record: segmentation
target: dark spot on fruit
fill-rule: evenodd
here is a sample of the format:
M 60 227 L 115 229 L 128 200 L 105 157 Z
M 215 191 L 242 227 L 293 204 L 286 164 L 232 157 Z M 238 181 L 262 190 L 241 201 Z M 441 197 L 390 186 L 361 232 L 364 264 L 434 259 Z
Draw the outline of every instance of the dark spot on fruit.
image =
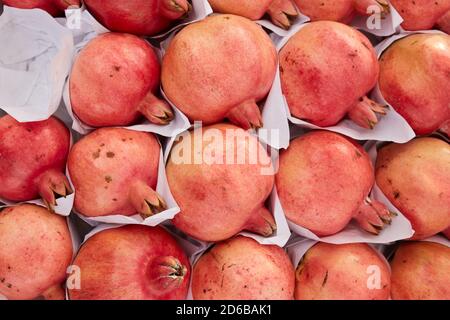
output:
M 104 147 L 105 145 L 105 143 L 102 143 L 100 146 L 100 147 Z
M 395 190 L 394 194 L 393 194 L 395 199 L 398 199 L 400 196 L 400 192 L 396 191 Z
M 118 200 L 115 198 L 111 199 L 116 202 Z
M 0 281 L 2 283 L 6 282 L 5 281 L 5 278 L 1 278 Z
M 115 67 L 114 65 L 114 70 L 118 72 L 121 70 L 121 67 L 116 65 Z
M 7 286 L 8 288 L 12 288 L 12 284 L 8 283 Z
M 112 181 L 112 177 L 108 175 L 109 176 L 105 176 L 105 180 L 107 183 L 111 183 Z
M 100 157 L 100 154 L 101 150 L 99 149 L 91 155 L 94 157 L 92 158 L 96 159 Z
M 114 152 L 107 152 L 107 154 L 106 154 L 108 158 L 114 158 L 115 154 Z
M 326 284 L 328 279 L 328 270 L 327 270 L 324 278 L 322 284 L 322 286 L 323 288 Z

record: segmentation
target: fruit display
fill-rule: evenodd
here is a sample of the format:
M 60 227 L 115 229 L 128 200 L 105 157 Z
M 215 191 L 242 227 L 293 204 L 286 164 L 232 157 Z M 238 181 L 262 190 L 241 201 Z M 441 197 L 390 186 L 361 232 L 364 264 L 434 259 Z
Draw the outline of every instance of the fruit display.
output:
M 0 300 L 178 300 L 183 309 L 176 314 L 193 315 L 204 307 L 189 310 L 191 300 L 263 301 L 272 316 L 270 300 L 286 300 L 300 306 L 300 300 L 450 300 L 450 0 L 423 1 L 381 0 L 132 0 L 128 1 L 94 0 L 0 0 L 0 55 Z M 253 311 L 252 304 L 226 302 L 237 317 Z M 61 93 L 52 88 L 59 81 Z

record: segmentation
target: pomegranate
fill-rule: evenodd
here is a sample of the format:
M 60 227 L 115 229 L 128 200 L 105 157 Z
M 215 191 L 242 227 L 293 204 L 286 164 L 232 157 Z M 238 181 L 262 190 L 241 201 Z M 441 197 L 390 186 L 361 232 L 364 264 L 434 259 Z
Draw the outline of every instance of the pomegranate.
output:
M 56 196 L 65 196 L 72 193 L 69 183 L 64 174 L 65 167 L 70 145 L 70 133 L 61 121 L 53 117 L 44 121 L 24 123 L 20 123 L 10 116 L 6 115 L 0 118 L 0 198 L 16 202 L 32 200 L 41 197 L 49 208 L 53 208 L 56 204 Z
M 76 143 L 69 154 L 68 165 L 69 172 L 76 192 L 74 205 L 77 211 L 85 216 L 92 217 L 120 214 L 129 216 L 138 213 L 145 218 L 166 209 L 164 201 L 154 190 L 157 182 L 160 153 L 160 146 L 157 139 L 153 134 L 118 128 L 102 128 L 91 133 Z
M 450 138 L 450 119 L 448 120 L 441 126 L 439 130 L 440 130 L 440 132 L 444 134 L 448 137 Z
M 414 34 L 397 41 L 384 52 L 380 60 L 380 74 L 379 83 L 381 91 L 384 97 L 406 120 L 418 135 L 430 134 L 439 128 L 445 121 L 450 119 L 450 89 L 448 79 L 450 72 L 450 36 L 441 34 Z
M 217 244 L 200 258 L 193 268 L 192 287 L 192 295 L 195 300 L 292 300 L 294 291 L 294 269 L 288 255 L 279 247 L 275 245 L 263 245 L 250 238 L 239 236 Z
M 432 29 L 437 24 L 450 24 L 450 6 L 450 0 L 438 0 L 434 1 L 424 0 L 390 0 L 391 3 L 401 15 L 404 20 L 401 26 L 406 30 L 421 30 Z M 450 29 L 442 29 L 447 32 L 450 32 Z
M 373 248 L 366 244 L 345 244 L 339 245 L 324 243 L 318 243 L 310 249 L 306 253 L 299 264 L 296 271 L 296 278 L 295 299 L 300 300 L 385 300 L 389 299 L 390 293 L 390 271 L 387 262 Z
M 125 1 L 109 0 L 84 0 L 86 7 L 93 16 L 108 29 L 112 31 L 128 33 L 144 36 L 152 36 L 169 28 L 175 21 L 186 16 L 191 9 L 191 6 L 188 0 L 129 0 Z
M 74 64 L 70 79 L 70 96 L 72 109 L 81 121 L 93 127 L 116 126 L 125 126 L 133 124 L 142 116 L 146 117 L 150 122 L 161 125 L 169 123 L 173 118 L 171 107 L 165 102 L 156 97 L 156 92 L 159 88 L 160 76 L 160 67 L 157 56 L 147 41 L 133 35 L 114 33 L 108 33 L 99 36 L 92 40 L 81 52 Z
M 390 12 L 388 1 L 384 0 L 342 0 L 338 1 L 334 0 L 294 0 L 301 12 L 313 21 L 327 20 L 345 23 L 350 23 L 357 14 L 366 16 L 372 13 L 371 6 L 377 6 L 380 10 L 380 12 L 383 16 Z
M 276 228 L 275 222 L 270 212 L 264 207 L 264 203 L 271 192 L 274 184 L 273 170 L 271 160 L 266 151 L 256 138 L 245 131 L 235 126 L 227 124 L 217 124 L 185 134 L 182 139 L 174 145 L 166 169 L 168 182 L 172 193 L 179 206 L 181 211 L 173 220 L 176 227 L 195 238 L 205 241 L 219 241 L 227 239 L 245 229 L 266 236 L 272 235 Z
M 13 7 L 24 9 L 32 9 L 36 8 L 41 9 L 47 11 L 50 15 L 55 16 L 64 16 L 64 10 L 72 6 L 81 7 L 81 0 L 3 0 L 2 2 L 6 5 Z
M 262 127 L 262 122 L 259 108 L 256 103 L 265 97 L 270 89 L 276 73 L 277 57 L 276 49 L 268 36 L 259 25 L 245 18 L 232 15 L 216 15 L 188 26 L 180 31 L 171 42 L 163 58 L 162 69 L 162 84 L 168 98 L 188 116 L 192 121 L 199 120 L 207 124 L 217 123 L 226 118 L 245 129 Z
M 286 216 L 289 220 L 300 226 L 307 228 L 319 236 L 328 236 L 343 230 L 353 217 L 364 230 L 377 235 L 385 224 L 391 222 L 391 214 L 383 204 L 374 200 L 370 200 L 368 196 L 374 184 L 374 170 L 368 155 L 363 148 L 350 139 L 335 133 L 324 131 L 313 131 L 292 141 L 290 147 L 280 155 L 280 167 L 276 177 L 276 184 L 279 197 Z
M 284 29 L 289 29 L 292 20 L 298 16 L 297 10 L 291 0 L 208 0 L 215 12 L 239 15 L 252 20 L 260 20 L 267 12 L 274 24 Z
M 71 300 L 180 300 L 186 298 L 188 290 L 190 275 L 190 265 L 186 255 L 173 237 L 166 231 L 159 227 L 151 227 L 135 225 L 129 225 L 99 232 L 87 240 L 82 246 L 73 263 L 73 264 L 81 269 L 81 278 L 80 289 L 69 289 L 69 296 Z
M 375 51 L 370 42 L 363 34 L 349 26 L 337 22 L 327 21 L 319 21 L 308 24 L 294 35 L 280 52 L 280 65 L 282 88 L 291 112 L 294 116 L 319 126 L 325 127 L 334 125 L 343 119 L 346 114 L 358 125 L 365 128 L 373 128 L 378 121 L 376 114 L 386 114 L 386 107 L 376 103 L 365 96 L 376 84 L 378 78 L 379 68 Z
M 443 233 L 446 238 L 450 240 L 450 225 L 449 228 L 444 231 Z
M 448 143 L 436 138 L 418 138 L 406 144 L 390 144 L 380 149 L 378 155 L 376 166 L 376 178 L 377 184 L 386 196 L 410 221 L 415 232 L 413 239 L 425 239 L 443 231 L 450 226 L 450 147 Z
M 42 297 L 49 299 L 62 299 L 61 295 L 54 293 L 62 291 L 61 285 L 64 281 L 66 276 L 66 270 L 72 259 L 72 242 L 68 226 L 65 218 L 52 213 L 43 207 L 27 204 L 4 208 L 0 213 L 0 294 L 8 298 L 21 300 Z
M 392 274 L 392 280 L 391 297 L 395 300 L 450 300 L 450 279 L 448 272 L 450 269 L 450 248 L 441 244 L 429 242 L 403 242 L 398 248 L 391 262 Z

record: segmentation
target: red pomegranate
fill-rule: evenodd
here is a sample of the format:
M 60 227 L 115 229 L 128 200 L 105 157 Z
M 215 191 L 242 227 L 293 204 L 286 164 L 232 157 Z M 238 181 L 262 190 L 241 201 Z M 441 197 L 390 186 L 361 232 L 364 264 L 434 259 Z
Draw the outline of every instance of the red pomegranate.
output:
M 386 108 L 369 99 L 365 96 L 376 84 L 379 72 L 379 68 L 376 53 L 370 42 L 362 33 L 351 27 L 337 22 L 325 21 L 319 21 L 308 24 L 295 34 L 280 52 L 280 69 L 283 94 L 286 98 L 291 112 L 294 116 L 319 126 L 325 127 L 335 125 L 347 115 L 358 125 L 365 128 L 373 128 L 378 121 L 376 114 L 386 114 Z
M 191 9 L 191 6 L 188 0 L 129 0 L 125 1 L 109 0 L 84 0 L 86 7 L 93 16 L 108 29 L 115 32 L 121 32 L 134 34 L 142 36 L 152 36 L 163 31 L 171 26 L 176 20 L 186 16 Z
M 72 109 L 81 121 L 93 127 L 116 126 L 125 126 L 133 124 L 144 115 L 152 123 L 163 125 L 169 123 L 173 118 L 171 107 L 164 101 L 157 98 L 155 93 L 159 90 L 160 76 L 160 67 L 157 56 L 148 42 L 134 35 L 115 33 L 109 33 L 99 36 L 92 40 L 81 52 L 74 64 L 70 78 L 70 96 Z
M 163 200 L 154 190 L 157 182 L 160 153 L 160 146 L 157 139 L 153 134 L 118 128 L 103 128 L 95 131 L 83 138 L 74 145 L 69 155 L 68 168 L 75 190 L 75 209 L 80 213 L 89 217 L 94 217 L 119 214 L 128 216 L 138 213 L 144 217 L 148 217 L 165 209 L 165 204 Z
M 13 7 L 24 9 L 32 9 L 36 8 L 41 9 L 47 11 L 50 15 L 55 16 L 60 16 L 64 15 L 64 10 L 71 6 L 80 7 L 82 2 L 79 0 L 3 0 L 2 2 L 6 5 Z
M 245 229 L 267 236 L 271 236 L 276 228 L 275 222 L 270 212 L 264 207 L 264 203 L 273 189 L 274 181 L 272 162 L 266 151 L 256 138 L 245 131 L 235 126 L 227 124 L 217 124 L 187 133 L 172 149 L 166 168 L 168 182 L 172 193 L 181 210 L 173 221 L 176 227 L 195 238 L 205 241 L 219 241 L 227 239 Z
M 295 298 L 298 300 L 388 300 L 390 296 L 390 272 L 388 264 L 373 248 L 366 244 L 347 244 L 337 245 L 325 243 L 318 243 L 310 249 L 306 253 L 299 264 L 296 271 L 296 279 Z
M 40 297 L 48 299 L 64 299 L 61 286 L 66 277 L 66 270 L 72 259 L 72 241 L 68 226 L 65 218 L 50 212 L 43 207 L 27 204 L 5 208 L 0 213 L 0 294 L 14 300 L 34 299 Z
M 449 228 L 443 232 L 444 236 L 449 240 L 450 240 L 450 225 Z
M 275 245 L 263 245 L 250 238 L 239 236 L 217 244 L 200 258 L 193 268 L 192 285 L 192 295 L 195 300 L 292 300 L 294 291 L 294 269 L 288 255 L 279 247 Z
M 190 265 L 186 255 L 173 237 L 163 229 L 159 227 L 154 228 L 145 226 L 130 225 L 99 232 L 90 238 L 83 244 L 72 265 L 79 267 L 81 271 L 81 279 L 80 288 L 69 289 L 69 299 L 74 300 L 179 300 L 186 299 L 190 276 Z
M 416 0 L 412 1 L 408 0 L 390 0 L 391 3 L 401 15 L 404 20 L 401 26 L 406 30 L 421 30 L 432 29 L 437 25 L 441 24 L 442 25 L 450 26 L 450 0 L 438 0 L 434 1 L 424 0 Z M 441 29 L 449 34 L 450 29 Z
M 292 141 L 290 147 L 280 155 L 280 167 L 276 177 L 276 184 L 279 197 L 286 216 L 289 220 L 300 226 L 307 228 L 319 236 L 328 236 L 343 230 L 353 217 L 364 230 L 377 235 L 385 224 L 391 222 L 391 214 L 384 205 L 377 201 L 367 199 L 375 181 L 374 170 L 368 155 L 363 148 L 350 139 L 335 133 L 324 131 L 313 131 Z
M 215 12 L 229 14 L 233 14 L 245 17 L 252 20 L 259 20 L 267 13 L 271 18 L 272 22 L 276 25 L 284 29 L 288 29 L 291 25 L 291 20 L 298 16 L 297 10 L 291 0 L 208 0 Z
M 245 129 L 262 126 L 261 114 L 257 102 L 264 98 L 271 88 L 276 72 L 276 50 L 268 35 L 254 22 L 242 17 L 231 15 L 216 15 L 188 26 L 180 31 L 171 42 L 163 58 L 162 69 L 162 84 L 168 98 L 193 121 L 197 120 L 202 121 L 206 124 L 211 124 L 219 122 L 226 118 Z
M 391 296 L 393 300 L 450 300 L 450 279 L 449 275 L 450 265 L 450 248 L 441 244 L 422 241 L 420 242 L 405 242 L 400 245 L 395 254 L 391 262 L 392 276 L 392 283 Z
M 6 115 L 0 118 L 0 198 L 16 202 L 32 200 L 41 197 L 50 208 L 56 205 L 56 197 L 65 196 L 72 193 L 69 183 L 64 174 L 70 143 L 70 133 L 61 121 L 53 117 L 44 121 L 24 123 L 20 123 L 10 116 Z
M 410 221 L 415 232 L 413 239 L 425 239 L 443 231 L 450 226 L 450 147 L 448 143 L 436 138 L 418 138 L 406 144 L 390 144 L 380 149 L 378 155 L 376 166 L 376 178 L 377 184 L 386 196 Z
M 424 135 L 429 134 L 440 128 L 443 123 L 450 119 L 450 88 L 448 78 L 450 71 L 450 36 L 441 34 L 414 34 L 397 41 L 384 52 L 380 60 L 380 72 L 379 83 L 381 91 L 384 97 L 406 120 L 418 135 Z
M 372 6 L 377 6 L 380 10 L 382 16 L 390 12 L 388 1 L 384 0 L 338 0 L 340 1 L 332 0 L 294 0 L 301 12 L 313 21 L 327 20 L 345 23 L 350 23 L 357 14 L 367 16 L 373 11 L 369 9 Z

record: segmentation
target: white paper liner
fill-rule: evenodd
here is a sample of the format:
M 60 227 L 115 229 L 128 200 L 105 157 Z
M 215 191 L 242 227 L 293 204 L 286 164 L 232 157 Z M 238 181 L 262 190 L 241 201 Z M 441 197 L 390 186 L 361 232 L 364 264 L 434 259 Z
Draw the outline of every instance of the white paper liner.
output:
M 72 248 L 73 252 L 72 255 L 72 259 L 74 259 L 76 255 L 81 244 L 81 240 L 80 235 L 77 230 L 69 216 L 68 217 L 67 215 L 66 220 L 71 238 L 72 244 Z M 8 207 L 15 206 L 19 205 L 20 204 L 15 204 L 13 205 L 0 205 L 0 210 Z M 8 298 L 0 293 L 0 301 L 3 300 L 8 300 Z M 22 202 L 25 203 L 29 203 L 38 205 L 43 207 L 47 209 L 45 206 L 37 203 L 31 202 Z M 66 298 L 67 300 L 67 296 L 66 294 Z M 1 211 L 0 214 L 1 216 Z
M 379 59 L 385 50 L 386 50 L 396 41 L 413 34 L 441 34 L 448 35 L 442 31 L 436 30 L 409 31 L 404 31 L 401 27 L 401 33 L 388 38 L 379 43 L 375 48 Z M 390 106 L 390 112 L 395 110 L 385 99 L 382 94 L 378 82 L 372 94 L 374 99 L 382 104 Z M 381 139 L 374 139 L 372 140 L 389 141 L 393 141 L 399 143 L 408 142 L 406 141 L 400 141 Z M 413 138 L 416 136 L 413 130 L 414 135 Z M 402 117 L 399 114 L 397 115 Z
M 127 129 L 138 131 L 151 132 L 167 137 L 175 136 L 189 128 L 190 124 L 186 116 L 174 106 L 171 102 L 166 99 L 173 108 L 174 118 L 168 125 L 158 125 L 150 123 L 148 120 L 144 120 L 139 124 L 128 126 Z M 72 129 L 81 134 L 87 134 L 96 129 L 84 123 L 74 114 L 71 104 L 69 85 L 70 81 L 70 76 L 69 76 L 64 87 L 63 96 L 64 103 L 67 109 L 67 111 L 72 120 Z M 87 45 L 89 41 L 96 37 L 99 34 L 95 32 L 86 33 L 83 40 L 77 43 L 75 49 L 76 53 L 73 57 L 73 63 L 81 50 Z M 158 57 L 161 63 L 161 55 L 160 50 L 152 46 L 152 48 Z M 162 96 L 166 98 L 164 94 L 161 89 Z M 86 21 L 83 25 L 87 25 Z
M 69 72 L 73 50 L 73 41 L 71 32 L 57 23 L 52 17 L 45 12 L 37 9 L 29 10 L 18 9 L 5 6 L 4 11 L 0 18 L 0 43 L 2 44 L 0 52 L 0 107 L 20 122 L 25 122 L 45 120 L 55 112 L 60 103 L 65 79 Z
M 289 228 L 288 223 L 284 214 L 281 209 L 281 206 L 276 195 L 276 188 L 274 187 L 266 202 L 266 206 L 269 211 L 273 214 L 277 228 L 277 230 L 272 236 L 268 237 L 264 237 L 251 232 L 243 231 L 239 233 L 239 234 L 253 239 L 262 244 L 267 245 L 277 245 L 283 247 L 288 241 L 291 235 L 291 232 Z M 179 137 L 188 133 L 186 132 L 178 136 L 171 138 L 166 145 L 164 153 L 164 159 L 167 163 L 173 145 Z M 269 150 L 275 169 L 277 166 L 278 156 L 278 152 L 274 149 Z M 195 241 L 200 241 L 194 238 Z
M 73 193 L 65 197 L 60 197 L 55 200 L 57 205 L 53 208 L 55 213 L 64 216 L 69 216 L 71 212 L 73 206 L 74 198 L 74 193 Z M 30 203 L 45 207 L 46 207 L 42 199 L 35 199 L 27 201 L 19 202 L 15 202 L 4 199 L 0 197 L 0 204 L 3 203 L 6 205 L 11 206 L 20 204 L 25 203 Z M 54 116 L 58 118 L 67 125 L 66 120 L 64 116 L 60 119 L 59 114 L 64 115 L 60 112 L 59 108 L 54 115 Z M 73 138 L 72 133 L 68 127 L 70 134 L 70 149 L 73 144 Z M 0 109 L 0 117 L 3 117 L 3 113 Z M 68 172 L 66 168 L 65 176 L 68 176 Z
M 405 143 L 415 137 L 414 132 L 407 122 L 391 107 L 386 116 L 381 117 L 379 122 L 375 128 L 371 130 L 360 127 L 348 119 L 344 119 L 335 126 L 325 127 L 320 127 L 294 117 L 291 114 L 286 100 L 282 92 L 280 76 L 278 72 L 273 86 L 266 103 L 265 108 L 272 110 L 272 114 L 276 113 L 281 114 L 286 114 L 289 121 L 295 125 L 310 129 L 321 129 L 336 132 L 348 136 L 357 140 L 368 140 L 391 141 L 399 143 Z M 307 24 L 300 24 L 290 29 L 287 36 L 283 37 L 271 36 L 279 52 L 289 40 L 290 38 Z M 285 148 L 288 142 L 282 140 L 279 147 Z M 272 147 L 278 147 L 271 143 Z
M 360 228 L 357 223 L 352 220 L 343 230 L 336 234 L 330 236 L 320 237 L 316 235 L 311 231 L 288 220 L 289 227 L 293 233 L 312 240 L 335 244 L 356 243 L 362 242 L 376 244 L 386 244 L 400 240 L 410 238 L 414 233 L 411 224 L 407 218 L 389 201 L 381 191 L 375 183 L 370 198 L 384 203 L 390 211 L 395 212 L 397 216 L 393 217 L 391 225 L 387 225 L 380 233 L 379 235 L 373 235 Z M 366 150 L 370 149 L 368 153 L 374 166 L 377 157 L 376 148 L 373 142 L 368 142 L 365 147 Z M 281 211 L 284 215 L 284 211 L 281 205 L 275 209 Z M 276 194 L 276 201 L 280 201 L 278 195 Z
M 88 217 L 78 212 L 74 209 L 73 211 L 85 222 L 92 226 L 98 226 L 102 224 L 116 224 L 120 225 L 139 224 L 150 226 L 156 226 L 165 221 L 173 219 L 180 211 L 180 210 L 170 191 L 165 170 L 165 165 L 163 155 L 162 146 L 161 148 L 158 169 L 158 175 L 156 191 L 164 200 L 167 205 L 167 209 L 159 213 L 144 219 L 138 214 L 130 216 L 120 215 L 113 215 L 94 217 Z M 75 194 L 76 190 L 72 183 L 69 173 L 68 177 Z

